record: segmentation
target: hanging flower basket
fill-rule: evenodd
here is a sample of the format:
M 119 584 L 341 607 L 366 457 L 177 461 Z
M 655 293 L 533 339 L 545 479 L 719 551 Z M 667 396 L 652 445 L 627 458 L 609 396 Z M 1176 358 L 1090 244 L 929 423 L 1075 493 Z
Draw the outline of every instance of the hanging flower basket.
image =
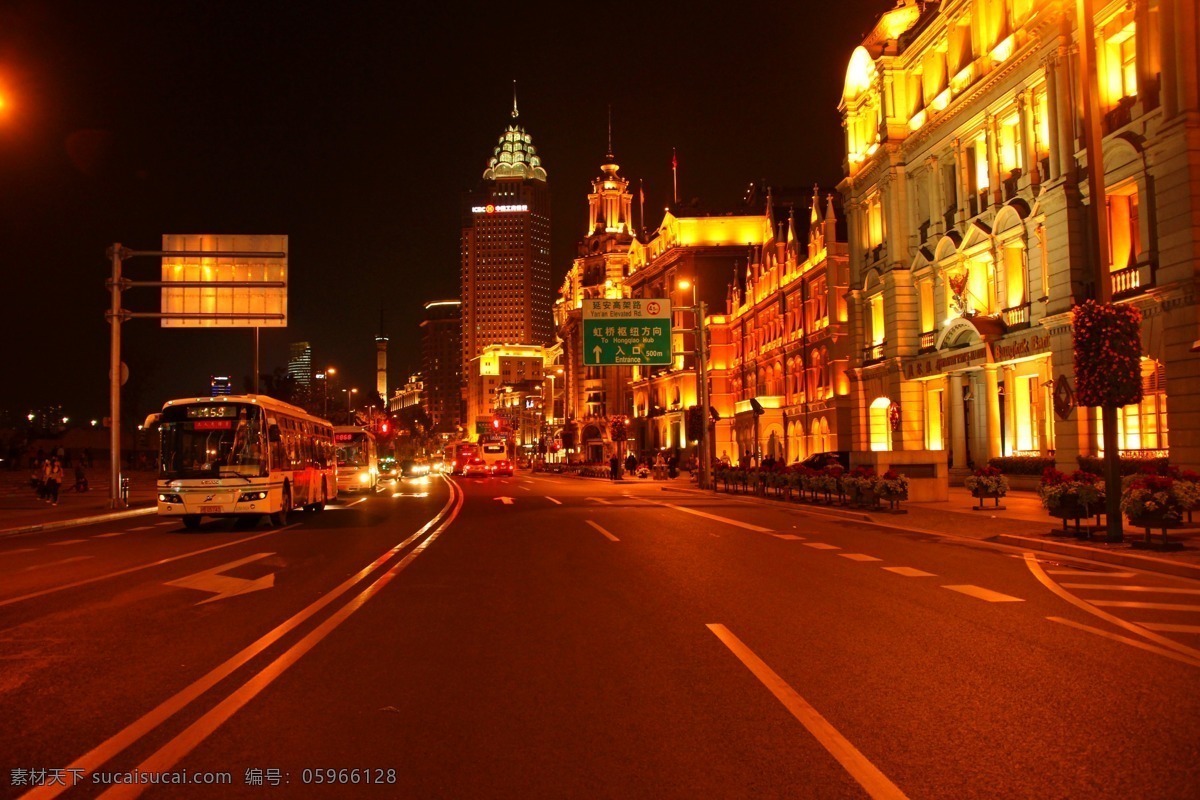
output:
M 1140 310 L 1128 304 L 1102 304 L 1089 300 L 1073 309 L 1073 337 L 1077 403 L 1081 406 L 1098 407 L 1109 406 L 1120 407 L 1140 402 L 1142 398 Z

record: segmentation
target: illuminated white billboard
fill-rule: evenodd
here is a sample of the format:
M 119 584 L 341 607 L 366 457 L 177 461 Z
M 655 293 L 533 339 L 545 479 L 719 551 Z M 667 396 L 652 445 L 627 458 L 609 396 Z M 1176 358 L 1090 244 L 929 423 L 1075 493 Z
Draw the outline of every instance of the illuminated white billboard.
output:
M 214 283 L 280 281 L 280 287 L 163 287 L 161 297 L 163 314 L 263 314 L 263 317 L 191 319 L 162 318 L 162 327 L 197 328 L 228 327 L 287 327 L 287 267 L 288 237 L 283 235 L 166 234 L 162 238 L 162 251 L 167 252 L 235 252 L 243 254 L 235 257 L 194 255 L 184 256 L 163 256 L 162 261 L 162 281 Z M 282 252 L 283 258 L 247 255 L 258 252 L 267 253 Z

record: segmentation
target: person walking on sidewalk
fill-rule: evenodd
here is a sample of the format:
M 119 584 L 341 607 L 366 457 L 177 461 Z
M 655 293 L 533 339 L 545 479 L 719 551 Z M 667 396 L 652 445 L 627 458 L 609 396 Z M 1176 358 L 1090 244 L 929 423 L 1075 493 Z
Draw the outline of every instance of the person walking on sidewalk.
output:
M 619 457 L 615 454 L 609 459 L 610 475 L 610 479 L 615 482 L 615 481 L 619 480 L 621 463 Z
M 632 475 L 636 472 L 638 464 L 637 457 L 630 451 L 625 460 L 625 471 Z
M 63 477 L 63 470 L 59 459 L 56 457 L 50 460 L 50 467 L 47 473 L 47 479 L 46 487 L 47 501 L 56 506 L 59 498 L 59 490 Z

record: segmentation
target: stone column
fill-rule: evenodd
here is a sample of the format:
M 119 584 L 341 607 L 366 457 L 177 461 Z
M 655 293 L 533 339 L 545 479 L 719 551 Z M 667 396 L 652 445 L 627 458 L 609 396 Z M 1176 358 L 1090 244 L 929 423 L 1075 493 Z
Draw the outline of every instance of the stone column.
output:
M 1017 448 L 1018 441 L 1017 434 L 1017 416 L 1018 412 L 1016 400 L 1016 371 L 1014 365 L 1007 365 L 1002 368 L 1003 372 L 1005 394 L 1003 398 L 1005 405 L 1005 443 L 1007 447 L 1001 447 L 1001 456 L 1012 455 Z M 1032 408 L 1029 415 L 1032 416 Z
M 1001 400 L 998 390 L 998 365 L 988 364 L 983 367 L 985 383 L 984 397 L 980 398 L 986 405 L 986 425 L 985 429 L 986 445 L 986 453 L 988 459 L 999 457 L 1001 452 L 1000 441 L 1000 404 Z
M 947 375 L 947 393 L 946 402 L 950 425 L 949 433 L 951 454 L 955 470 L 965 470 L 967 466 L 966 461 L 966 448 L 964 410 L 962 383 L 962 373 L 956 372 Z
M 1058 178 L 1062 173 L 1062 164 L 1061 143 L 1057 134 L 1058 124 L 1057 55 L 1052 53 L 1045 61 L 1047 101 L 1047 127 L 1048 147 L 1050 155 L 1050 175 L 1041 177 L 1045 180 Z

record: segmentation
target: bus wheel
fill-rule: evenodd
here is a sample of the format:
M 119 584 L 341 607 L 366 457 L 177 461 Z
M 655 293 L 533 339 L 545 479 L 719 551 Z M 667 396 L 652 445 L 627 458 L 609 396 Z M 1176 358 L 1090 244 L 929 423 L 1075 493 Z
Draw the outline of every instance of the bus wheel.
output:
M 185 529 L 190 530 L 195 530 L 199 528 L 201 520 L 201 515 L 182 515 L 182 522 Z
M 291 506 L 291 496 L 290 487 L 285 484 L 283 488 L 281 507 L 279 511 L 270 514 L 270 520 L 272 525 L 276 527 L 284 527 L 287 523 L 288 512 Z
M 320 501 L 309 506 L 309 510 L 320 512 L 324 510 L 328 500 L 326 487 L 323 480 L 321 491 L 321 499 Z

